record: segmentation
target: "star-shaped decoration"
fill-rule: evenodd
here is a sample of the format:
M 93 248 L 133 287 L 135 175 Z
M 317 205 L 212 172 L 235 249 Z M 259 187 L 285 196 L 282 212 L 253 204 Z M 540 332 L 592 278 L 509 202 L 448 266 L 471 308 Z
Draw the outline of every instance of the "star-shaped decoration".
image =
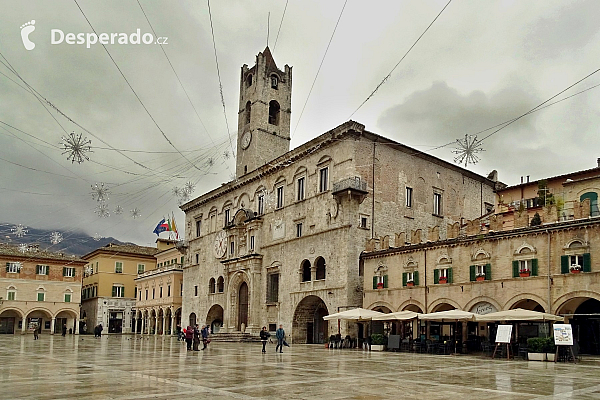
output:
M 82 137 L 82 134 L 77 135 L 73 132 L 67 136 L 62 137 L 61 147 L 63 151 L 64 149 L 63 155 L 67 154 L 67 160 L 73 162 L 71 163 L 77 162 L 80 164 L 85 161 L 89 161 L 88 153 L 92 152 L 91 147 L 91 140 L 88 140 L 87 137 Z
M 454 162 L 460 165 L 464 163 L 466 168 L 469 164 L 475 164 L 481 159 L 475 154 L 485 151 L 481 146 L 481 141 L 477 140 L 477 136 L 473 136 L 465 135 L 465 139 L 457 139 L 456 142 L 458 147 L 451 152 L 458 155 L 454 158 Z

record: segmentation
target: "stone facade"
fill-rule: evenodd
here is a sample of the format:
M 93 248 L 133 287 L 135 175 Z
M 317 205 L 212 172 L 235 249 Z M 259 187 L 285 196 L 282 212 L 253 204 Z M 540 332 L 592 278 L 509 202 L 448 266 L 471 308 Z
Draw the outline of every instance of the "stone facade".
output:
M 362 280 L 359 256 L 367 239 L 380 236 L 386 244 L 400 231 L 423 230 L 422 240 L 426 240 L 429 228 L 436 227 L 430 237 L 446 237 L 446 227 L 464 218 L 477 219 L 494 200 L 495 182 L 466 170 L 367 131 L 358 123 L 350 121 L 288 152 L 282 145 L 279 154 L 271 154 L 275 158 L 236 179 L 181 206 L 186 215 L 187 256 L 184 268 L 183 323 L 197 318 L 198 323 L 212 324 L 216 320 L 223 321 L 224 330 L 257 333 L 262 326 L 273 327 L 281 323 L 296 343 L 321 342 L 338 329 L 322 319 L 324 315 L 362 304 Z M 250 143 L 268 148 L 270 143 L 256 136 Z M 212 291 L 212 281 L 223 281 L 222 291 Z M 265 92 L 260 102 L 269 104 L 272 92 Z M 242 140 L 245 129 L 241 124 L 238 131 L 238 140 Z M 290 132 L 280 132 L 281 136 L 288 137 Z
M 44 251 L 40 251 L 34 247 L 22 254 L 16 246 L 6 245 L 0 245 L 0 263 L 4 266 L 0 271 L 0 286 L 3 292 L 0 293 L 0 333 L 4 334 L 21 333 L 33 333 L 34 326 L 41 325 L 41 333 L 61 333 L 63 324 L 75 334 L 79 333 L 78 323 L 82 272 L 86 262 L 76 257 L 71 257 L 63 254 Z

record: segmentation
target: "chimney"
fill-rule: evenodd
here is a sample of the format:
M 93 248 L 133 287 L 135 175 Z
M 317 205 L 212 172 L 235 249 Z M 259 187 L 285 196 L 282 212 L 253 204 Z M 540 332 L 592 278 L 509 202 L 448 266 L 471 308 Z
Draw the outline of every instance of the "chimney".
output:
M 521 185 L 523 182 L 523 176 L 521 176 Z
M 530 178 L 529 174 L 526 178 L 526 182 L 529 183 L 530 182 Z
M 600 158 L 597 158 L 597 165 L 600 169 Z

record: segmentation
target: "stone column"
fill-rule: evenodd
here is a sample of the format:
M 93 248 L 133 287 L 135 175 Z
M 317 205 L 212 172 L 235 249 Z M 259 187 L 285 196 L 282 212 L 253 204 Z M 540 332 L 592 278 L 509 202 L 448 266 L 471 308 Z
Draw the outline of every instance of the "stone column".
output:
M 26 332 L 26 325 L 27 319 L 25 315 L 22 319 L 22 323 L 21 334 L 25 334 Z
M 164 314 L 163 313 L 162 322 L 162 334 L 164 337 L 165 333 L 165 328 L 166 324 L 165 323 L 166 319 Z
M 146 320 L 143 315 L 142 318 L 142 327 L 141 334 L 143 335 L 145 331 L 146 321 Z
M 176 329 L 175 316 L 174 314 L 170 314 L 172 315 L 171 320 L 171 327 L 170 334 L 173 335 L 174 335 Z
M 52 318 L 51 321 L 51 326 L 50 330 L 51 330 L 50 334 L 53 335 L 55 330 L 55 318 Z
M 76 335 L 79 335 L 79 329 L 78 322 L 79 322 L 77 317 L 75 317 L 74 320 L 74 332 L 72 332 Z

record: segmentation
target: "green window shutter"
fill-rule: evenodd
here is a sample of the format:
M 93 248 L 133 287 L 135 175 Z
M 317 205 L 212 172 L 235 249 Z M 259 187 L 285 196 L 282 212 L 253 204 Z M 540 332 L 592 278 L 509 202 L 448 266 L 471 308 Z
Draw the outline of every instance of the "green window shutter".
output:
M 419 273 L 420 272 L 416 271 L 413 273 L 414 279 L 414 285 L 417 286 L 419 285 Z
M 184 262 L 184 256 L 182 256 L 181 259 L 181 263 L 183 266 Z
M 69 294 L 65 294 L 65 302 L 71 302 L 71 295 Z
M 512 261 L 513 273 L 513 277 L 519 277 L 519 262 L 518 260 L 514 260 Z
M 583 256 L 583 272 L 591 272 L 591 258 L 590 253 L 584 253 Z
M 447 283 L 449 283 L 449 284 L 453 283 L 453 268 L 448 268 L 447 273 Z
M 404 288 L 407 284 L 407 273 L 403 272 L 405 273 L 402 273 L 402 285 Z
M 439 284 L 439 269 L 434 269 L 434 284 Z
M 44 293 L 38 293 L 37 296 L 37 300 L 40 301 L 44 301 Z
M 116 297 L 116 287 L 113 286 L 112 289 L 112 297 Z
M 40 265 L 36 265 L 36 275 L 40 273 Z
M 476 271 L 475 273 L 476 268 L 475 265 L 471 265 L 470 268 L 470 281 L 475 281 L 476 279 Z
M 485 267 L 485 280 L 490 280 L 492 279 L 491 270 L 491 264 L 486 264 Z
M 49 275 L 49 270 L 50 266 L 47 266 L 46 271 L 46 275 Z
M 388 275 L 384 275 L 383 278 L 383 284 L 384 288 L 388 288 Z
M 65 267 L 63 267 L 63 277 L 67 275 L 66 274 L 67 268 Z
M 531 260 L 532 262 L 532 270 L 531 272 L 532 276 L 538 276 L 538 259 L 536 258 Z
M 373 276 L 373 289 L 377 289 L 377 276 Z
M 6 264 L 6 272 L 8 272 L 10 267 L 8 266 L 10 265 L 8 261 Z
M 569 273 L 569 256 L 565 255 L 564 255 L 562 256 L 561 257 L 561 274 L 564 274 Z

